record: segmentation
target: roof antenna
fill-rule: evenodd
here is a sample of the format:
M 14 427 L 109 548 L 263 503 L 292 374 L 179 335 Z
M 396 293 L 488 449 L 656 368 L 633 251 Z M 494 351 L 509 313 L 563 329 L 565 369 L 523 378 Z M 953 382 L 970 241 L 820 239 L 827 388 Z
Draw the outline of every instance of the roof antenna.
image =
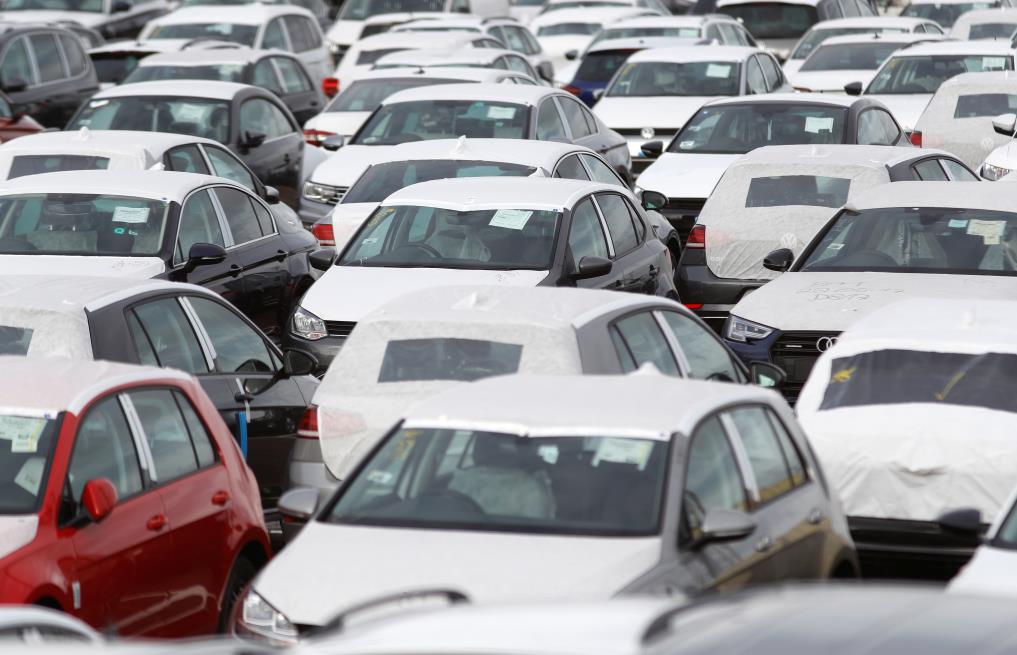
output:
M 79 141 L 86 141 L 90 140 L 90 130 L 86 125 L 80 128 L 77 134 L 74 138 Z
M 466 135 L 461 135 L 457 140 L 456 145 L 452 149 L 450 153 L 451 156 L 457 156 L 461 154 L 465 147 L 467 138 Z
M 971 329 L 976 327 L 976 317 L 975 312 L 973 308 L 968 308 L 963 314 L 961 318 L 961 327 L 964 329 Z

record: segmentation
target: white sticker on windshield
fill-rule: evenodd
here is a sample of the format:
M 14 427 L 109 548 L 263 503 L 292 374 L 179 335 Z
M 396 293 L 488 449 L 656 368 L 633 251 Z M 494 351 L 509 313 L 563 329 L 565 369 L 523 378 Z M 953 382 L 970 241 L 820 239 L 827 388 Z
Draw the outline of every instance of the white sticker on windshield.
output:
M 949 228 L 966 228 L 968 224 L 968 220 L 964 219 L 950 219 L 948 225 Z
M 640 471 L 644 469 L 654 445 L 652 441 L 620 438 L 605 438 L 601 440 L 592 462 L 592 466 L 598 466 L 600 462 L 607 462 L 636 465 Z
M 1006 57 L 991 57 L 987 56 L 982 58 L 982 70 L 1001 70 L 1005 68 L 1006 64 Z
M 679 142 L 679 149 L 687 149 L 692 148 L 696 145 L 694 140 L 688 140 Z
M 23 464 L 18 474 L 15 476 L 14 481 L 17 485 L 37 497 L 45 467 L 45 459 L 41 457 L 32 457 Z
M 490 106 L 487 111 L 487 116 L 489 119 L 502 120 L 509 120 L 513 119 L 516 113 L 516 108 L 512 107 Z
M 150 210 L 146 207 L 137 208 L 123 207 L 116 207 L 112 219 L 113 222 L 136 224 L 140 224 L 147 223 Z
M 726 78 L 730 76 L 732 66 L 723 64 L 714 64 L 712 63 L 707 65 L 706 77 L 715 78 Z
M 979 236 L 993 238 L 998 238 L 1002 236 L 1006 225 L 1006 221 L 990 221 L 973 219 L 968 223 L 967 234 L 975 236 Z
M 100 99 L 98 100 L 94 100 L 89 103 L 89 108 L 95 109 L 102 107 L 110 103 L 109 99 Z
M 0 439 L 11 441 L 11 453 L 32 453 L 36 452 L 39 438 L 46 422 L 44 418 L 15 416 L 1 416 L 0 421 Z
M 233 30 L 233 25 L 229 24 L 222 23 L 218 24 L 208 25 L 206 29 L 211 32 L 216 32 L 220 34 L 229 35 Z
M 533 211 L 512 209 L 502 209 L 496 211 L 489 222 L 489 226 L 518 230 L 522 230 L 533 213 Z
M 832 117 L 825 117 L 807 116 L 805 122 L 804 132 L 814 133 L 818 134 L 819 132 L 826 131 L 832 132 L 834 120 Z

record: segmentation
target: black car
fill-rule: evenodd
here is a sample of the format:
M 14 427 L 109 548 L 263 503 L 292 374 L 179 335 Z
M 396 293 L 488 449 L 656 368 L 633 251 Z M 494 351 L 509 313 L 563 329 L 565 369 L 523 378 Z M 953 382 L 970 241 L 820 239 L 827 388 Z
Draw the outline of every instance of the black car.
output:
M 304 66 L 297 57 L 280 51 L 254 50 L 243 48 L 216 48 L 164 53 L 145 58 L 123 79 L 122 84 L 165 80 L 194 79 L 233 82 L 251 85 L 274 92 L 287 106 L 301 125 L 322 111 L 325 101 L 323 93 L 315 87 Z
M 9 96 L 17 111 L 29 114 L 45 127 L 60 127 L 69 119 L 82 103 L 100 88 L 96 73 L 78 35 L 68 29 L 38 25 L 21 25 L 13 23 L 0 23 L 0 87 Z
M 297 300 L 313 281 L 307 257 L 317 242 L 296 220 L 276 220 L 267 203 L 248 189 L 218 177 L 173 172 L 121 171 L 75 171 L 31 175 L 6 181 L 0 195 L 0 274 L 49 273 L 58 270 L 69 274 L 112 273 L 128 277 L 161 278 L 204 286 L 227 298 L 267 334 L 279 336 Z
M 253 86 L 226 82 L 191 80 L 185 84 L 171 80 L 159 82 L 144 82 L 114 87 L 98 93 L 77 112 L 68 124 L 67 129 L 76 130 L 80 128 L 169 132 L 207 138 L 222 143 L 239 156 L 264 184 L 277 188 L 282 199 L 292 207 L 297 207 L 305 143 L 300 126 L 284 103 L 273 92 Z

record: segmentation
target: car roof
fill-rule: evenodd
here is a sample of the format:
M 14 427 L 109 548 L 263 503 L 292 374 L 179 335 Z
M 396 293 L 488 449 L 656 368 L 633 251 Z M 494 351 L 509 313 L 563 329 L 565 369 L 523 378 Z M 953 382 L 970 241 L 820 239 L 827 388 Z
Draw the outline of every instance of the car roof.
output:
M 508 49 L 467 47 L 451 48 L 428 48 L 403 50 L 387 54 L 378 59 L 376 65 L 381 66 L 385 65 L 400 64 L 418 65 L 424 67 L 431 65 L 444 65 L 450 63 L 461 63 L 465 64 L 474 63 L 490 63 L 502 55 L 511 54 L 520 55 Z
M 678 37 L 654 36 L 652 37 L 634 37 L 606 39 L 597 42 L 590 45 L 584 55 L 605 50 L 628 49 L 639 50 L 663 48 L 677 46 L 689 46 L 698 41 L 700 37 Z M 714 48 L 728 47 L 730 46 L 710 46 Z
M 241 187 L 228 179 L 206 175 L 172 171 L 88 170 L 56 172 L 24 176 L 5 181 L 0 188 L 0 196 L 34 193 L 56 193 L 61 192 L 87 194 L 106 194 L 181 202 L 189 192 L 198 187 L 211 183 Z
M 979 9 L 968 11 L 960 15 L 952 28 L 956 30 L 958 23 L 967 24 L 976 24 L 996 22 L 998 20 L 1017 20 L 1017 8 L 1009 7 L 997 7 L 986 9 Z
M 632 6 L 605 6 L 601 7 L 575 8 L 564 9 L 535 16 L 528 26 L 534 31 L 541 26 L 553 25 L 565 23 L 596 23 L 607 24 L 626 16 L 637 17 L 646 17 L 651 14 L 646 9 Z
M 391 79 L 410 80 L 426 78 L 450 79 L 466 82 L 470 81 L 496 83 L 499 78 L 507 76 L 529 78 L 523 73 L 503 69 L 457 66 L 442 66 L 413 68 L 409 65 L 389 68 L 364 70 L 351 74 L 351 82 L 373 79 Z
M 0 282 L 0 308 L 25 308 L 58 313 L 81 313 L 87 311 L 95 311 L 109 305 L 141 294 L 158 291 L 185 291 L 190 294 L 199 294 L 215 297 L 214 293 L 200 286 L 163 280 L 114 276 L 100 276 L 54 275 L 4 275 Z
M 440 47 L 455 48 L 459 47 L 464 43 L 468 43 L 483 35 L 473 33 L 410 31 L 408 32 L 385 32 L 368 36 L 358 40 L 354 46 L 360 51 L 389 48 L 395 46 L 404 46 L 409 49 L 423 49 L 429 47 Z
M 202 23 L 225 23 L 249 25 L 261 25 L 278 16 L 298 14 L 314 18 L 309 11 L 297 5 L 252 3 L 240 7 L 232 5 L 216 5 L 184 6 L 150 21 L 149 25 L 160 25 Z
M 974 41 L 959 41 L 947 40 L 918 44 L 895 52 L 890 55 L 891 59 L 896 57 L 932 55 L 971 54 L 977 55 L 984 54 L 992 55 L 997 54 L 1006 54 L 1013 55 L 1014 51 L 1009 41 L 978 40 Z
M 751 4 L 768 4 L 767 0 L 717 0 L 715 7 L 719 8 L 727 6 Z M 782 4 L 802 5 L 817 6 L 822 0 L 781 0 Z
M 990 72 L 964 73 L 954 76 L 944 81 L 937 91 L 937 95 L 949 93 L 957 87 L 963 87 L 969 90 L 992 92 L 993 91 L 1000 93 L 1007 89 L 1012 92 L 1017 83 L 1017 71 L 991 71 Z
M 875 43 L 908 44 L 920 42 L 936 42 L 945 38 L 944 35 L 915 33 L 869 33 L 841 35 L 827 38 L 815 46 L 818 48 L 834 45 L 865 44 Z
M 94 398 L 109 389 L 126 384 L 148 381 L 172 379 L 186 381 L 192 379 L 186 373 L 172 369 L 148 367 L 102 361 L 62 358 L 32 358 L 0 356 L 0 369 L 4 374 L 0 383 L 0 395 L 3 399 L 0 411 L 15 413 L 27 411 L 49 413 L 66 411 L 77 414 Z
M 737 96 L 721 98 L 708 102 L 703 106 L 771 104 L 777 103 L 794 104 L 811 104 L 842 107 L 851 107 L 854 103 L 859 102 L 860 98 L 838 94 L 798 93 L 788 92 L 780 93 L 763 94 L 748 96 Z
M 206 138 L 172 133 L 122 130 L 94 130 L 85 127 L 73 132 L 64 131 L 44 132 L 27 135 L 0 145 L 0 157 L 43 152 L 55 154 L 98 153 L 115 153 L 135 156 L 142 155 L 158 158 L 168 149 L 184 144 L 197 143 L 220 145 L 216 141 Z
M 482 177 L 433 180 L 410 185 L 395 192 L 383 201 L 382 206 L 407 205 L 417 205 L 439 207 L 460 211 L 476 211 L 488 209 L 509 208 L 556 211 L 571 207 L 581 198 L 593 191 L 618 191 L 620 187 L 587 181 L 558 178 L 508 177 L 480 178 Z
M 654 370 L 643 370 L 631 375 L 574 375 L 566 376 L 520 375 L 494 377 L 455 387 L 414 405 L 404 416 L 406 427 L 477 429 L 534 435 L 635 437 L 668 440 L 674 432 L 690 433 L 701 417 L 719 407 L 733 403 L 771 402 L 779 398 L 774 392 L 749 385 L 685 379 L 662 375 Z
M 457 139 L 441 139 L 411 142 L 396 145 L 385 150 L 384 160 L 371 159 L 376 164 L 410 160 L 433 159 L 450 160 L 448 159 L 506 162 L 537 166 L 556 163 L 559 158 L 569 153 L 578 152 L 594 154 L 592 150 L 572 143 L 524 139 L 468 138 L 464 136 Z M 0 154 L 4 150 L 0 146 Z
M 414 12 L 386 12 L 369 16 L 363 20 L 364 25 L 395 24 L 400 24 L 412 20 L 425 19 L 429 17 L 439 18 L 449 15 L 445 12 L 421 11 Z
M 280 50 L 268 50 L 245 48 L 223 48 L 219 49 L 186 50 L 155 53 L 138 61 L 138 66 L 172 65 L 208 65 L 238 63 L 245 64 L 255 62 L 266 56 L 286 56 L 294 59 L 293 53 Z
M 642 50 L 631 55 L 627 61 L 628 63 L 651 62 L 670 62 L 675 63 L 715 61 L 741 62 L 753 54 L 764 51 L 757 48 L 742 46 L 712 45 L 708 47 L 689 45 L 691 46 L 667 47 L 656 47 Z
M 978 182 L 896 182 L 891 184 L 877 186 L 857 195 L 850 203 L 850 207 L 857 210 L 900 207 L 934 207 L 997 211 L 1014 213 L 1015 209 L 1013 200 L 1017 187 L 1010 188 L 1013 183 L 989 184 Z
M 187 80 L 183 83 L 179 80 L 161 80 L 134 83 L 115 86 L 99 92 L 93 96 L 90 102 L 99 99 L 119 97 L 146 96 L 162 96 L 183 98 L 188 97 L 231 101 L 236 96 L 243 91 L 258 88 L 249 85 L 222 81 L 192 80 Z
M 867 16 L 865 17 L 837 18 L 818 22 L 811 27 L 810 31 L 836 28 L 867 27 L 877 28 L 882 27 L 892 28 L 897 27 L 913 27 L 920 24 L 935 23 L 931 19 L 916 17 L 894 16 Z
M 553 88 L 535 85 L 524 85 L 493 83 L 444 84 L 419 87 L 396 92 L 382 101 L 383 106 L 402 102 L 444 100 L 454 100 L 496 102 L 503 102 L 511 104 L 535 106 L 546 97 L 553 95 L 559 95 L 563 92 Z
M 889 165 L 931 154 L 947 154 L 942 151 L 928 148 L 922 149 L 906 146 L 849 145 L 843 144 L 818 145 L 801 144 L 795 145 L 764 146 L 751 151 L 740 158 L 731 166 L 758 165 L 815 165 L 852 166 L 876 169 L 882 169 Z

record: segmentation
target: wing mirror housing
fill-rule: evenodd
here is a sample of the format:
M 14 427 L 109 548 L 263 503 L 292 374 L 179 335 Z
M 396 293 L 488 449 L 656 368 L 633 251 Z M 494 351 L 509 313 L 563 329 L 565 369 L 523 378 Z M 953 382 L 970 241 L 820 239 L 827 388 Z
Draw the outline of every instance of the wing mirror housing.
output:
M 666 206 L 667 202 L 667 197 L 662 193 L 650 190 L 643 190 L 640 195 L 641 206 L 646 210 L 658 210 Z
M 345 145 L 345 138 L 341 135 L 330 135 L 323 140 L 320 145 L 324 150 L 334 152 L 341 148 Z
M 242 148 L 247 149 L 251 149 L 259 147 L 264 143 L 266 136 L 264 133 L 255 131 L 245 131 L 239 145 Z
M 278 189 L 269 185 L 264 188 L 263 198 L 267 203 L 272 204 L 278 204 L 280 201 L 280 197 Z
M 769 253 L 763 260 L 763 267 L 769 270 L 782 273 L 789 270 L 794 260 L 794 254 L 789 248 L 780 248 Z
M 786 372 L 780 367 L 769 362 L 755 361 L 749 364 L 750 379 L 752 383 L 760 387 L 771 389 L 778 390 L 782 387 L 787 378 Z
M 185 264 L 185 271 L 188 273 L 201 266 L 212 265 L 222 263 L 226 258 L 227 254 L 225 249 L 221 246 L 216 244 L 202 243 L 195 243 L 191 247 L 188 253 L 188 258 Z
M 1011 113 L 996 116 L 992 121 L 992 125 L 995 132 L 1001 135 L 1011 137 L 1017 132 L 1017 114 Z
M 662 154 L 664 146 L 663 142 L 660 140 L 653 140 L 643 143 L 640 147 L 641 153 L 646 157 L 658 157 Z
M 24 79 L 18 78 L 12 78 L 3 81 L 2 90 L 7 93 L 16 93 L 24 91 L 28 88 L 28 84 Z
M 746 513 L 734 510 L 718 508 L 707 512 L 700 529 L 700 535 L 693 544 L 694 548 L 700 548 L 711 543 L 721 543 L 741 540 L 751 535 L 756 529 L 756 522 Z
M 612 270 L 613 264 L 610 260 L 597 256 L 589 255 L 583 257 L 579 262 L 576 271 L 570 276 L 574 280 L 578 280 L 598 277 L 609 274 Z
M 579 51 L 577 49 L 573 49 L 568 51 L 564 55 L 565 59 L 569 61 L 573 61 L 577 59 L 579 55 Z
M 843 88 L 846 94 L 850 96 L 861 96 L 863 89 L 863 84 L 861 81 L 857 81 L 846 84 Z
M 292 377 L 312 374 L 319 366 L 318 360 L 310 354 L 303 351 L 292 349 L 286 349 L 283 354 L 283 370 L 286 375 Z
M 111 7 L 111 13 L 121 13 L 125 12 L 130 11 L 132 7 L 131 3 L 125 0 L 116 0 Z
M 536 70 L 539 76 L 544 80 L 548 82 L 554 82 L 554 68 L 550 61 L 542 61 L 536 66 Z
M 296 487 L 285 492 L 278 501 L 278 510 L 283 517 L 292 521 L 306 522 L 314 515 L 317 510 L 319 499 L 318 490 L 310 487 Z
M 981 541 L 982 529 L 982 519 L 980 510 L 973 508 L 963 508 L 945 512 L 937 518 L 936 522 L 942 531 L 952 536 L 976 542 Z
M 308 255 L 309 264 L 317 270 L 326 271 L 332 266 L 337 256 L 336 249 L 329 247 L 316 250 Z
M 92 522 L 98 523 L 105 519 L 112 511 L 116 504 L 118 499 L 117 491 L 111 481 L 105 478 L 97 478 L 87 482 L 82 492 L 81 501 L 82 505 Z

